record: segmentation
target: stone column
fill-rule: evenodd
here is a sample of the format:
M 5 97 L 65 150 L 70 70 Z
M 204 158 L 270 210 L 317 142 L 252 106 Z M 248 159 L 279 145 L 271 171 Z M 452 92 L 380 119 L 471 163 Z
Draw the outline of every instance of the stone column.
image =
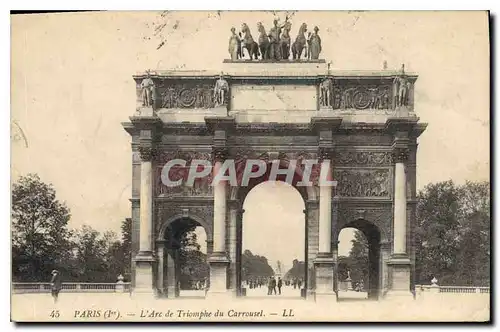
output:
M 323 180 L 332 181 L 331 162 L 331 150 L 328 148 L 320 148 L 321 172 L 319 184 L 320 193 L 319 202 L 319 251 L 314 262 L 315 266 L 316 288 L 315 295 L 316 301 L 326 300 L 330 302 L 336 300 L 336 295 L 333 290 L 334 268 L 334 263 L 331 244 L 332 240 L 332 186 Z
M 394 201 L 393 245 L 393 249 L 392 256 L 389 262 L 390 270 L 390 288 L 386 297 L 412 297 L 410 289 L 410 277 L 411 269 L 410 260 L 407 251 L 406 236 L 407 238 L 407 208 L 405 163 L 408 158 L 408 150 L 407 146 L 396 141 L 393 147 L 394 170 L 395 174 L 394 181 Z
M 156 255 L 158 260 L 157 265 L 157 285 L 158 295 L 161 296 L 163 295 L 164 287 L 164 241 L 157 241 L 156 243 L 156 247 L 157 253 Z
M 229 210 L 228 235 L 227 245 L 230 262 L 229 267 L 229 279 L 228 286 L 231 292 L 237 295 L 238 287 L 237 280 L 238 282 L 237 269 L 237 234 L 238 228 L 237 230 L 238 217 L 240 209 L 240 204 L 238 200 L 233 200 L 229 202 Z
M 155 260 L 152 249 L 153 197 L 152 170 L 152 162 L 155 150 L 150 141 L 142 142 L 139 148 L 141 158 L 140 201 L 140 216 L 139 245 L 139 251 L 135 258 L 136 270 L 136 283 L 134 292 L 139 293 L 154 293 L 153 271 L 153 267 Z
M 406 214 L 407 210 L 406 185 L 405 162 L 407 160 L 408 154 L 407 149 L 397 148 L 394 152 L 395 166 L 394 189 L 394 240 L 393 254 L 407 254 L 406 245 L 406 226 L 407 218 Z
M 379 298 L 383 298 L 388 290 L 389 284 L 388 262 L 391 256 L 391 242 L 387 241 L 380 242 L 380 265 L 379 269 L 380 273 L 379 292 Z
M 228 256 L 226 250 L 226 198 L 227 183 L 224 181 L 220 181 L 214 185 L 214 210 L 213 233 L 213 252 L 209 258 L 210 272 L 210 288 L 207 295 L 211 296 L 215 295 L 228 294 L 227 285 L 227 273 L 229 262 Z M 215 178 L 221 168 L 227 154 L 226 149 L 220 148 L 213 151 L 214 157 L 213 178 Z
M 175 298 L 176 296 L 176 270 L 175 255 L 175 251 L 173 250 L 168 250 L 166 254 L 166 278 L 167 276 L 166 285 L 166 294 L 168 298 Z

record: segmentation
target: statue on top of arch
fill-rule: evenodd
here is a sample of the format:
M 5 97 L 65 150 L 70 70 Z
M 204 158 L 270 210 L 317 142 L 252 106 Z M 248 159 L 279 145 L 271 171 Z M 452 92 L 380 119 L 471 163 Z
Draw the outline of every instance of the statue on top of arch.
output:
M 308 60 L 318 60 L 322 50 L 321 39 L 318 33 L 319 29 L 316 25 L 313 32 L 307 33 L 307 24 L 302 22 L 295 40 L 292 44 L 290 35 L 292 24 L 289 20 L 292 17 L 287 15 L 283 24 L 279 23 L 279 18 L 274 19 L 272 28 L 267 32 L 262 22 L 258 22 L 256 26 L 259 33 L 258 43 L 253 37 L 249 27 L 246 23 L 242 23 L 241 32 L 237 33 L 234 27 L 231 28 L 231 34 L 229 38 L 228 52 L 230 53 L 230 57 L 232 61 L 242 59 L 247 55 L 249 60 L 269 60 L 273 61 L 288 60 L 292 54 L 294 60 L 301 60 L 303 57 Z

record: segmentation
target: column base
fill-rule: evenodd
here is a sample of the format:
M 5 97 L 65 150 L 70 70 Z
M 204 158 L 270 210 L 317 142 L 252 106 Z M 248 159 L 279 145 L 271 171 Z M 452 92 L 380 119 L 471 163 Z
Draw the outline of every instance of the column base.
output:
M 334 261 L 332 253 L 318 253 L 316 259 L 314 260 L 315 274 L 315 298 L 321 297 L 325 296 L 328 297 L 337 296 L 333 289 L 334 285 Z
M 132 293 L 135 294 L 143 294 L 149 296 L 156 296 L 156 289 L 154 286 L 153 272 L 154 264 L 156 260 L 152 253 L 153 252 L 139 252 L 134 259 L 135 265 L 135 286 Z
M 388 290 L 383 299 L 398 299 L 402 300 L 406 299 L 410 300 L 414 298 L 413 294 L 410 289 L 410 284 L 411 263 L 409 257 L 405 254 L 393 254 L 387 263 L 389 270 L 389 277 L 390 275 L 389 285 L 390 285 Z
M 227 280 L 227 274 L 228 268 L 230 261 L 227 256 L 226 252 L 213 252 L 208 259 L 208 261 L 210 268 L 210 284 L 207 296 L 211 293 L 212 294 L 223 294 L 227 293 L 231 294 L 228 289 Z

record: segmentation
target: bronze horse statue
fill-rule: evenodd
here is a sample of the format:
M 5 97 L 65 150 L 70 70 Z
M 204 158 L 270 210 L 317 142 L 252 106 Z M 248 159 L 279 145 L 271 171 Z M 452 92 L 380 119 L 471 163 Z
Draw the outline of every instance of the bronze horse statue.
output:
M 259 53 L 259 46 L 254 40 L 252 36 L 249 28 L 247 24 L 243 22 L 242 26 L 241 31 L 244 35 L 243 40 L 243 44 L 244 46 L 247 50 L 249 54 L 250 58 L 250 60 L 253 60 L 253 58 L 258 59 Z M 242 56 L 243 58 L 243 53 Z
M 303 23 L 300 28 L 297 36 L 295 41 L 292 45 L 291 47 L 292 51 L 293 59 L 300 59 L 303 51 L 306 46 L 306 39 L 305 34 L 307 30 L 307 26 L 306 23 Z
M 270 47 L 270 43 L 269 38 L 266 32 L 264 27 L 260 21 L 257 25 L 259 36 L 258 44 L 259 46 L 262 59 L 270 59 L 269 49 Z

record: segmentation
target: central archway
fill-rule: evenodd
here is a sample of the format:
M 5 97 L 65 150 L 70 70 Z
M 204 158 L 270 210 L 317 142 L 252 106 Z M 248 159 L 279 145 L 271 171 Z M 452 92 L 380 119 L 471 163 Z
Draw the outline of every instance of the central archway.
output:
M 307 230 L 308 224 L 306 214 L 306 203 L 309 197 L 314 196 L 312 187 L 297 186 L 297 182 L 301 180 L 300 171 L 296 171 L 290 184 L 285 182 L 286 178 L 283 174 L 274 179 L 269 179 L 269 166 L 267 172 L 260 177 L 250 179 L 248 186 L 239 188 L 237 193 L 243 212 L 237 225 L 238 236 L 236 261 L 237 281 L 238 294 L 245 296 L 267 296 L 270 275 L 255 275 L 248 269 L 248 255 L 269 256 L 268 264 L 273 268 L 271 272 L 278 283 L 281 278 L 282 290 L 282 296 L 299 298 L 307 296 L 309 267 Z M 280 170 L 289 166 L 286 162 L 280 161 Z M 293 250 L 290 251 L 291 243 L 295 243 Z M 296 240 L 290 241 L 290 235 Z M 280 241 L 285 241 L 281 246 Z M 287 229 L 287 226 L 294 229 Z

